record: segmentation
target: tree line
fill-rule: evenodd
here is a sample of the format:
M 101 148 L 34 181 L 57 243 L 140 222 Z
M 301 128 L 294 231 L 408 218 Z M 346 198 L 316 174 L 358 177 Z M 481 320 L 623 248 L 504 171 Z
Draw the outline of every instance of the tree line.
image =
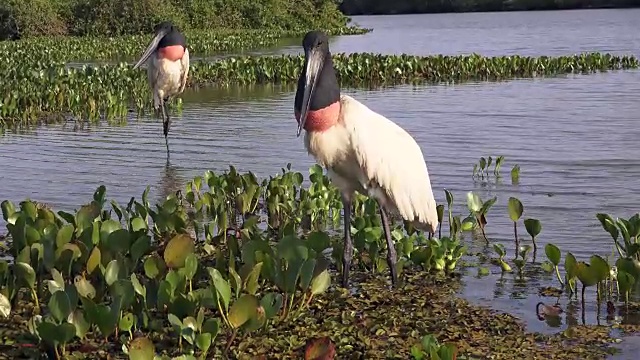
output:
M 268 29 L 293 31 L 315 27 L 332 28 L 345 26 L 348 19 L 338 10 L 337 3 L 333 0 L 0 0 L 0 40 L 43 35 L 108 36 L 149 33 L 153 31 L 154 25 L 163 20 L 171 20 L 183 30 L 220 28 L 233 29 Z

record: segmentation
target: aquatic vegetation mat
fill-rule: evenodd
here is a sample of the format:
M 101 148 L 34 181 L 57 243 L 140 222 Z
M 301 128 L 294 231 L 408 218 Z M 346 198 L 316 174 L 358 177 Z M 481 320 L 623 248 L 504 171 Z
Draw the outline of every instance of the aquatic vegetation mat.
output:
M 187 359 L 226 356 L 239 359 L 270 358 L 303 358 L 305 353 L 334 352 L 337 358 L 390 359 L 425 358 L 420 345 L 444 355 L 443 359 L 465 358 L 536 359 L 601 359 L 612 350 L 608 326 L 574 326 L 556 335 L 529 334 L 515 317 L 473 305 L 454 296 L 460 285 L 460 258 L 467 253 L 461 233 L 481 230 L 477 220 L 488 214 L 490 206 L 472 193 L 467 194 L 470 213 L 465 219 L 452 214 L 453 194 L 446 190 L 449 221 L 449 236 L 442 236 L 445 204 L 438 204 L 438 236 L 429 238 L 394 218 L 390 224 L 399 259 L 397 268 L 401 279 L 398 289 L 390 289 L 381 225 L 375 200 L 357 195 L 351 223 L 355 250 L 349 289 L 331 285 L 343 258 L 342 239 L 339 234 L 341 211 L 340 194 L 317 164 L 310 168 L 306 187 L 303 174 L 282 168 L 282 173 L 260 181 L 251 173 L 240 174 L 232 167 L 222 175 L 207 171 L 157 205 L 148 203 L 148 187 L 139 200 L 133 198 L 124 206 L 107 199 L 105 186 L 98 187 L 91 201 L 74 212 L 58 211 L 29 199 L 16 204 L 4 200 L 0 205 L 8 232 L 3 255 L 13 260 L 0 260 L 0 333 L 4 345 L 3 355 L 12 358 L 28 358 L 44 352 L 51 358 L 76 358 Z M 510 198 L 509 214 L 516 226 L 525 208 L 516 198 Z M 527 251 L 521 249 L 511 262 L 519 270 L 536 265 L 525 262 Z M 577 277 L 582 281 L 600 276 L 601 265 L 594 265 Z M 507 271 L 503 244 L 495 243 L 503 271 Z M 546 251 L 553 263 L 556 255 Z
M 115 37 L 79 37 L 63 36 L 30 38 L 18 41 L 0 41 L 0 57 L 13 63 L 24 61 L 28 63 L 62 63 L 86 61 L 99 62 L 135 61 L 142 53 L 146 45 L 153 36 L 147 33 L 146 35 L 131 35 Z M 187 42 L 191 57 L 211 56 L 223 52 L 242 50 L 258 49 L 276 45 L 280 39 L 300 38 L 305 35 L 305 31 L 251 30 L 253 29 L 233 30 L 213 29 L 215 30 L 189 30 L 184 32 Z M 329 35 L 352 35 L 365 33 L 371 30 L 355 27 L 345 27 L 325 30 Z
M 80 68 L 68 68 L 64 64 L 22 57 L 9 55 L 0 65 L 1 81 L 0 86 L 0 125 L 30 124 L 71 118 L 84 121 L 95 121 L 101 119 L 124 121 L 131 109 L 139 115 L 152 110 L 152 98 L 148 87 L 146 69 L 133 70 L 129 64 L 94 66 L 84 66 Z M 398 56 L 362 53 L 349 55 L 333 54 L 334 67 L 342 86 L 375 86 L 406 83 L 442 83 L 481 80 L 486 81 L 602 71 L 637 68 L 639 64 L 636 57 L 594 53 L 557 57 L 524 57 L 520 56 L 484 57 L 479 55 L 461 56 L 431 56 L 425 57 L 402 55 Z M 196 61 L 192 63 L 187 86 L 194 87 L 209 85 L 223 86 L 237 84 L 296 83 L 303 65 L 303 56 L 256 57 L 250 56 L 239 56 L 212 62 Z M 181 109 L 180 97 L 171 107 Z

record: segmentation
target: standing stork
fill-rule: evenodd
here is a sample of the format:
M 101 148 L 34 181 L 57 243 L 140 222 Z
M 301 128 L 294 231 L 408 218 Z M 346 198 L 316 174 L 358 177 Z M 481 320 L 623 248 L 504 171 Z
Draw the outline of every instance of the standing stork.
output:
M 154 107 L 156 111 L 160 108 L 162 109 L 163 123 L 163 129 L 167 150 L 167 155 L 169 155 L 168 134 L 171 121 L 166 107 L 166 103 L 170 98 L 183 92 L 185 87 L 189 70 L 189 52 L 186 46 L 186 40 L 184 35 L 169 21 L 165 21 L 155 26 L 155 35 L 151 42 L 139 60 L 134 67 L 135 70 L 143 63 L 150 59 L 147 64 L 147 70 L 148 80 L 153 93 Z
M 435 199 L 432 192 L 428 171 L 421 149 L 413 138 L 404 129 L 350 96 L 341 94 L 329 49 L 327 35 L 319 31 L 311 31 L 306 34 L 303 40 L 305 59 L 304 68 L 299 77 L 295 99 L 295 115 L 298 122 L 297 137 L 305 129 L 305 147 L 318 163 L 327 169 L 330 180 L 340 189 L 344 210 L 344 245 L 342 287 L 347 286 L 353 246 L 350 234 L 352 198 L 355 191 L 374 198 L 378 203 L 388 250 L 387 260 L 390 269 L 393 287 L 397 286 L 397 255 L 390 233 L 387 212 L 398 213 L 416 228 L 434 235 L 438 222 Z

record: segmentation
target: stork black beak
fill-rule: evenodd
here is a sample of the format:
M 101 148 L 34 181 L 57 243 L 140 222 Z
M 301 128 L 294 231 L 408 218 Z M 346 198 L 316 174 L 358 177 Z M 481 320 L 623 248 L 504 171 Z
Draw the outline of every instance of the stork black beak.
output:
M 152 53 L 156 50 L 158 45 L 160 41 L 169 31 L 169 30 L 165 28 L 161 28 L 156 34 L 138 62 L 135 65 L 133 69 L 137 69 L 142 63 L 146 62 L 146 61 Z
M 306 122 L 312 96 L 314 95 L 315 87 L 320 73 L 321 73 L 325 58 L 325 53 L 319 48 L 317 47 L 305 52 L 305 66 L 306 70 L 305 83 L 299 123 L 297 133 L 297 137 L 299 137 Z

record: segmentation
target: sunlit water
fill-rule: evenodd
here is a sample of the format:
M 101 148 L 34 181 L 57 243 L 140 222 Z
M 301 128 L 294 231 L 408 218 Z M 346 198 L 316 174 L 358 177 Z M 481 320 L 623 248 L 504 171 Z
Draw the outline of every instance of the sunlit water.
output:
M 594 217 L 598 211 L 628 217 L 637 211 L 640 161 L 636 155 L 640 131 L 636 125 L 639 118 L 640 71 L 623 71 L 592 75 L 576 75 L 495 83 L 470 83 L 451 86 L 403 86 L 371 91 L 347 89 L 343 90 L 401 125 L 415 137 L 425 153 L 437 202 L 444 203 L 444 187 L 453 192 L 458 213 L 466 213 L 465 192 L 477 191 L 485 200 L 497 194 L 499 200 L 488 215 L 487 236 L 506 245 L 509 260 L 513 257 L 513 234 L 506 208 L 508 196 L 516 196 L 524 203 L 525 217 L 539 218 L 543 225 L 537 261 L 545 260 L 543 246 L 550 241 L 584 261 L 594 252 L 606 256 L 612 253 L 612 242 Z M 106 184 L 109 197 L 125 204 L 131 196 L 139 197 L 147 184 L 155 201 L 184 186 L 185 181 L 208 170 L 225 171 L 231 163 L 241 171 L 253 171 L 259 176 L 275 175 L 289 161 L 296 170 L 305 171 L 314 163 L 295 134 L 296 124 L 292 113 L 294 88 L 290 86 L 259 86 L 253 87 L 186 91 L 182 116 L 175 116 L 170 135 L 171 159 L 168 163 L 159 119 L 131 119 L 127 125 L 74 128 L 73 123 L 38 128 L 24 133 L 8 133 L 0 139 L 0 198 L 17 202 L 28 197 L 70 211 L 89 200 L 97 185 Z M 626 54 L 640 53 L 640 30 L 640 10 L 596 10 L 555 12 L 460 14 L 354 17 L 355 22 L 375 29 L 372 34 L 332 39 L 333 52 L 434 53 L 456 54 L 476 52 L 486 55 L 564 55 L 587 51 L 603 51 Z M 560 325 L 537 321 L 534 308 L 538 301 L 553 303 L 556 299 L 537 296 L 539 287 L 558 284 L 552 275 L 528 274 L 525 282 L 517 281 L 514 275 L 501 276 L 498 268 L 489 264 L 492 274 L 478 279 L 471 267 L 462 295 L 475 301 L 511 313 L 525 320 L 530 330 L 550 332 L 565 328 L 568 323 L 583 323 L 579 303 L 569 304 L 565 295 L 558 300 L 565 310 Z M 484 184 L 471 178 L 472 164 L 487 155 L 506 156 L 501 184 Z M 594 301 L 589 302 L 585 311 L 585 323 L 607 323 L 604 306 L 598 318 Z M 516 162 L 521 168 L 520 184 L 512 185 L 508 172 Z M 290 53 L 300 51 L 294 41 L 288 44 L 265 53 Z M 484 251 L 483 240 L 469 240 L 473 251 Z M 640 349 L 630 338 L 623 346 L 634 351 Z M 527 237 L 522 224 L 519 233 Z

